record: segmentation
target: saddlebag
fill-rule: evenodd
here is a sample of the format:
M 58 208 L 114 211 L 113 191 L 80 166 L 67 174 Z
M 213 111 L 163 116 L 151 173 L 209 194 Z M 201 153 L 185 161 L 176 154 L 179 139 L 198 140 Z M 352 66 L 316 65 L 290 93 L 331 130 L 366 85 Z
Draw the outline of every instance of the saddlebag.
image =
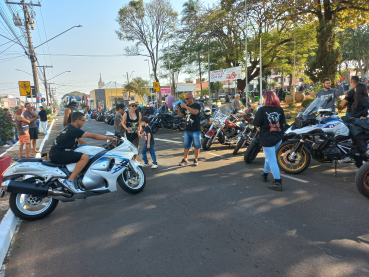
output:
M 12 193 L 30 194 L 34 196 L 47 196 L 48 194 L 48 186 L 46 185 L 31 183 L 14 181 L 10 181 L 7 188 L 7 192 Z

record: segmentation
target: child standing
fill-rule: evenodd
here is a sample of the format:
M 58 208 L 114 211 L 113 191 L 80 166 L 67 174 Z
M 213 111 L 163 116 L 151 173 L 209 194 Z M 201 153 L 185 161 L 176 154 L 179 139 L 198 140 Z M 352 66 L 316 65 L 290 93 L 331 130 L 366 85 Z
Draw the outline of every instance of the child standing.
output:
M 155 169 L 158 167 L 156 159 L 155 151 L 154 146 L 154 139 L 151 128 L 149 125 L 149 121 L 150 122 L 148 117 L 144 116 L 141 120 L 141 124 L 144 129 L 142 136 L 139 132 L 138 134 L 140 138 L 145 137 L 145 144 L 142 150 L 142 154 L 144 162 L 143 167 L 145 167 L 149 166 L 149 163 L 147 157 L 146 152 L 150 152 L 153 162 L 151 169 Z

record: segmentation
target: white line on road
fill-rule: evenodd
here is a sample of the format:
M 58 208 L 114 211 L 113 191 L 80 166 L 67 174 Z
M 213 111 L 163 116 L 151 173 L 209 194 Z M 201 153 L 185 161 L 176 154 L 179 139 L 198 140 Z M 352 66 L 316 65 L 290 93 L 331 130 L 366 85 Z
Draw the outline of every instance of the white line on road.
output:
M 301 179 L 289 176 L 290 175 L 280 174 L 282 176 L 286 178 L 287 178 L 300 182 L 304 183 L 308 183 L 310 181 L 308 181 Z
M 216 156 L 220 157 L 224 157 L 224 156 L 216 154 L 209 152 L 201 152 L 204 153 Z
M 162 141 L 175 143 L 182 144 L 183 142 L 176 141 L 163 139 L 155 138 L 155 140 L 157 140 Z

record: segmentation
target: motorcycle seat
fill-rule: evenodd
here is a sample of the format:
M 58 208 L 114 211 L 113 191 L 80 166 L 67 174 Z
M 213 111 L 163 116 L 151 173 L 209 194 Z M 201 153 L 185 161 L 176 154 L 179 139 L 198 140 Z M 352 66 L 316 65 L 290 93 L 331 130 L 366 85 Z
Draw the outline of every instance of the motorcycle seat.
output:
M 20 158 L 22 159 L 19 159 L 16 161 L 21 163 L 24 162 L 40 162 L 44 161 L 40 158 Z
M 54 163 L 50 161 L 42 161 L 42 164 L 47 166 L 54 167 L 60 167 L 68 165 L 66 164 L 60 164 Z

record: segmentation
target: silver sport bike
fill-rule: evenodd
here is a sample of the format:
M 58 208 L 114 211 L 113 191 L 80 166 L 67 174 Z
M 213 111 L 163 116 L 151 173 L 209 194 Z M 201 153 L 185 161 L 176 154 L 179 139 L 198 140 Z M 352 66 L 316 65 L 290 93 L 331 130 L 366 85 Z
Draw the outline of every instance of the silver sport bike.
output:
M 125 191 L 132 194 L 137 194 L 143 190 L 146 182 L 145 175 L 139 163 L 132 159 L 138 155 L 138 150 L 126 139 L 121 138 L 116 132 L 115 137 L 118 139 L 116 144 L 110 142 L 103 147 L 87 146 L 81 146 L 74 151 L 90 155 L 89 162 L 75 180 L 76 193 L 63 186 L 58 180 L 60 178 L 68 178 L 75 167 L 76 163 L 70 164 L 58 164 L 40 159 L 20 159 L 6 170 L 1 184 L 0 197 L 3 197 L 6 192 L 10 193 L 9 204 L 11 209 L 16 216 L 25 220 L 35 220 L 40 219 L 50 214 L 56 207 L 59 201 L 67 202 L 116 191 L 118 185 Z M 110 136 L 115 135 L 107 131 L 106 135 Z

